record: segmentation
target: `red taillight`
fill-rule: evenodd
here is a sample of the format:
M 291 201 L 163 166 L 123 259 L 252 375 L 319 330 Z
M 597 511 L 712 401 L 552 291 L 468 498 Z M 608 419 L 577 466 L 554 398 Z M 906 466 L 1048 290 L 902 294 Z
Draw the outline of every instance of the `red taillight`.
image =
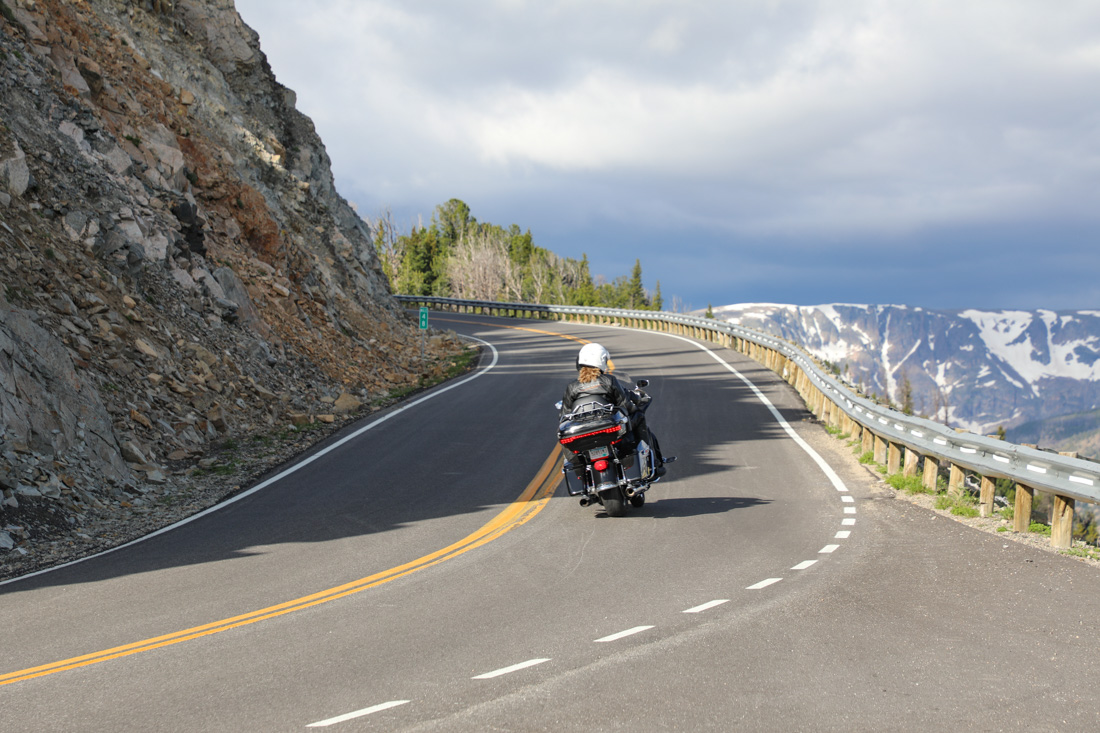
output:
M 564 445 L 579 439 L 602 434 L 615 433 L 620 432 L 623 428 L 617 426 L 614 427 L 603 429 L 580 435 L 572 436 L 567 438 L 563 438 L 559 441 Z
M 597 471 L 603 472 L 607 470 L 609 464 L 607 460 L 602 459 L 594 462 L 592 467 Z

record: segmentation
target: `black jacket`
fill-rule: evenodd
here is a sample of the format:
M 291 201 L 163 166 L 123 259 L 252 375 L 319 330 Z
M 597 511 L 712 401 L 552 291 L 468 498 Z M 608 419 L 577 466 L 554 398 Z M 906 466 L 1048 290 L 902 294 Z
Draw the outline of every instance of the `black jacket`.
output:
M 627 391 L 623 387 L 617 378 L 609 374 L 600 374 L 597 380 L 585 383 L 575 380 L 566 387 L 563 399 L 562 415 L 569 413 L 578 404 L 591 401 L 596 401 L 613 405 L 628 415 L 632 415 L 635 411 L 635 405 Z

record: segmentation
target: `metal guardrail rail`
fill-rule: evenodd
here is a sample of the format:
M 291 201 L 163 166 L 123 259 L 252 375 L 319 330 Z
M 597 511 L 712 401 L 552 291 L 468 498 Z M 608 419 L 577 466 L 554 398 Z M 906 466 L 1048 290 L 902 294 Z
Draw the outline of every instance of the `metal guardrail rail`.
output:
M 1028 531 L 1035 490 L 1055 495 L 1051 542 L 1057 547 L 1071 546 L 1074 502 L 1100 503 L 1100 464 L 1093 462 L 957 430 L 921 417 L 911 416 L 861 397 L 820 367 L 811 356 L 798 347 L 761 332 L 720 321 L 667 312 L 470 300 L 422 296 L 396 296 L 399 301 L 454 311 L 625 326 L 672 332 L 722 344 L 746 354 L 779 374 L 797 389 L 811 411 L 826 423 L 861 439 L 865 450 L 874 451 L 875 461 L 887 466 L 887 472 L 915 475 L 923 462 L 923 484 L 933 490 L 942 465 L 948 471 L 948 491 L 962 491 L 969 473 L 980 477 L 981 510 L 984 517 L 992 512 L 995 479 L 1008 479 L 1017 485 L 1014 519 L 1015 531 Z

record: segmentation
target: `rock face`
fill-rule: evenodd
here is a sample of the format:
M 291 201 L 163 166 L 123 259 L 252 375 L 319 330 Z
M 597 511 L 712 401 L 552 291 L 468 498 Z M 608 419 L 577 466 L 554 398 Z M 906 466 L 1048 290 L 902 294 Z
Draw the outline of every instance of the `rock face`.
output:
M 900 306 L 833 305 L 807 306 L 752 304 L 714 308 L 715 317 L 778 335 L 806 348 L 810 353 L 833 364 L 847 381 L 901 405 L 905 381 L 910 385 L 914 411 L 978 433 L 990 433 L 1003 426 L 1013 440 L 1013 428 L 1029 426 L 1018 438 L 1024 442 L 1039 442 L 1040 423 L 1100 409 L 1100 312 L 938 311 Z M 1076 420 L 1084 432 L 1096 431 L 1098 420 L 1094 415 L 1090 420 Z
M 125 523 L 140 514 L 145 531 L 151 505 L 193 505 L 190 493 L 202 470 L 217 468 L 227 446 L 262 438 L 292 425 L 291 415 L 352 417 L 360 406 L 420 380 L 416 327 L 390 294 L 367 227 L 335 189 L 327 154 L 310 121 L 294 108 L 294 94 L 275 81 L 254 32 L 243 23 L 229 0 L 179 0 L 175 3 L 108 0 L 0 0 L 0 353 L 0 563 L 36 555 L 44 538 L 103 546 L 133 535 Z M 455 338 L 435 344 L 433 372 L 460 347 Z M 33 532 L 27 528 L 30 515 L 53 518 Z M 110 533 L 91 529 L 113 521 Z

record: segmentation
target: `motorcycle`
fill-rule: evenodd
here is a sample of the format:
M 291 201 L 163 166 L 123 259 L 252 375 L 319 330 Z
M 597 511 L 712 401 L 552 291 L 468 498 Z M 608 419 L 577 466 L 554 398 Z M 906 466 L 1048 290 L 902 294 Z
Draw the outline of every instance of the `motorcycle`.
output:
M 602 505 L 609 516 L 620 517 L 626 514 L 626 504 L 639 509 L 645 502 L 645 492 L 659 480 L 655 452 L 644 438 L 634 444 L 629 416 L 612 405 L 591 401 L 577 405 L 570 413 L 562 415 L 558 430 L 558 441 L 574 455 L 572 460 L 567 456 L 562 468 L 569 496 L 579 496 L 581 507 L 596 503 Z M 648 380 L 638 380 L 632 392 L 637 398 L 634 403 L 644 412 L 652 399 L 642 391 L 649 385 Z M 667 464 L 676 459 L 669 457 L 663 461 Z M 559 401 L 556 405 L 560 412 L 563 403 Z

